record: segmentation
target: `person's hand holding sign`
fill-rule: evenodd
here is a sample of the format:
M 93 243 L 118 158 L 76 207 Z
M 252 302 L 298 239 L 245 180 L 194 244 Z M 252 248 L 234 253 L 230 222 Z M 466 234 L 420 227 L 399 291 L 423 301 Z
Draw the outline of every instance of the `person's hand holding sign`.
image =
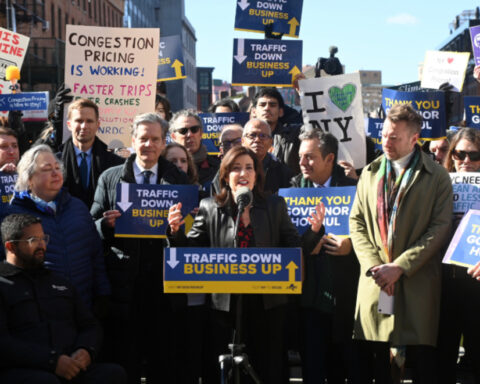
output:
M 170 231 L 173 236 L 180 228 L 185 222 L 183 219 L 181 211 L 182 205 L 182 203 L 178 203 L 173 205 L 169 208 L 168 221 L 170 227 Z
M 468 269 L 468 274 L 472 275 L 471 276 L 479 281 L 480 281 L 480 263 L 479 261 L 476 265 Z
M 103 222 L 107 227 L 114 228 L 116 219 L 121 216 L 121 215 L 120 211 L 116 210 L 108 210 L 103 213 Z
M 476 82 L 480 82 L 480 65 L 476 66 L 475 67 L 473 73 L 473 77 L 478 81 Z

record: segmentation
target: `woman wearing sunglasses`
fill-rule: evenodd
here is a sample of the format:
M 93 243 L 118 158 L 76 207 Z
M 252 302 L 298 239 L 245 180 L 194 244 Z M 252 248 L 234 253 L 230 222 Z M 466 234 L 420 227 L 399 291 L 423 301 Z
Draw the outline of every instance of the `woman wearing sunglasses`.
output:
M 439 360 L 439 367 L 441 383 L 456 383 L 456 370 L 460 341 L 463 334 L 463 345 L 469 358 L 476 383 L 480 383 L 480 335 L 478 331 L 478 322 L 480 318 L 480 285 L 467 274 L 467 269 L 459 266 L 443 264 L 442 268 L 442 288 L 440 322 L 438 342 Z M 480 131 L 472 128 L 463 128 L 453 137 L 445 161 L 445 166 L 449 172 L 480 172 Z M 453 227 L 452 236 L 463 215 L 454 214 L 453 219 Z

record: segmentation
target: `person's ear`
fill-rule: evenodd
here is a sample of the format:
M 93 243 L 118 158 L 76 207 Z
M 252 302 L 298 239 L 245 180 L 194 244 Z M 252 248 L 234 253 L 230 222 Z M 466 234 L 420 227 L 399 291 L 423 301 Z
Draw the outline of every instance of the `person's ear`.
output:
M 14 253 L 15 248 L 15 244 L 11 241 L 8 241 L 5 243 L 5 247 L 7 251 Z

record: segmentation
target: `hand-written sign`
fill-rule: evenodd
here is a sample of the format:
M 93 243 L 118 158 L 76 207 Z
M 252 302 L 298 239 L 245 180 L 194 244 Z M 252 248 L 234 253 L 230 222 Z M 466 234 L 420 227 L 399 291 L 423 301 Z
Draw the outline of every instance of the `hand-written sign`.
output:
M 480 260 L 480 210 L 470 210 L 462 219 L 448 248 L 442 263 L 450 264 L 454 264 L 467 267 L 476 265 Z
M 366 163 L 365 133 L 361 86 L 359 73 L 326 77 L 299 81 L 301 102 L 304 124 L 312 126 L 323 131 L 333 134 L 339 140 L 339 148 L 338 159 L 347 161 L 353 164 L 355 168 L 362 168 Z
M 213 155 L 219 154 L 219 139 L 222 128 L 226 125 L 235 124 L 239 124 L 243 127 L 249 119 L 249 114 L 246 112 L 234 112 L 232 113 L 200 113 L 199 116 L 202 120 L 203 129 L 202 142 L 206 146 L 208 154 Z
M 366 121 L 366 133 L 374 143 L 375 145 L 375 149 L 383 151 L 382 144 L 382 132 L 384 120 L 383 119 L 373 118 L 367 118 Z
M 423 88 L 428 88 L 439 89 L 440 85 L 447 82 L 453 86 L 455 91 L 460 92 L 462 91 L 466 71 L 470 55 L 469 52 L 428 51 L 427 51 L 425 57 L 424 65 L 423 66 L 421 86 Z
M 24 93 L 8 94 L 0 94 L 0 110 L 12 111 L 13 110 L 18 110 L 22 111 L 33 110 L 37 111 L 42 110 L 47 110 L 49 101 L 48 96 L 48 92 L 33 92 L 29 93 L 23 92 Z
M 178 202 L 182 202 L 182 214 L 185 219 L 186 229 L 188 231 L 193 223 L 193 219 L 191 215 L 191 211 L 198 206 L 198 187 L 193 185 L 167 185 L 118 183 L 117 187 L 117 204 L 118 208 L 122 214 L 116 221 L 115 226 L 115 237 L 160 238 L 165 238 L 168 225 L 168 212 L 170 207 Z
M 311 213 L 315 212 L 315 206 L 321 202 L 325 204 L 325 215 L 324 224 L 326 233 L 343 236 L 349 235 L 349 217 L 356 191 L 356 187 L 352 186 L 346 187 L 314 188 L 283 188 L 279 189 L 278 194 L 286 200 L 289 215 L 300 234 L 304 233 L 310 225 L 307 220 Z
M 382 105 L 386 115 L 395 104 L 409 104 L 423 116 L 423 123 L 420 137 L 423 139 L 436 139 L 445 137 L 446 133 L 445 100 L 444 93 L 441 91 L 423 92 L 419 91 L 411 92 L 403 92 L 384 88 L 382 94 Z
M 301 294 L 302 261 L 300 248 L 166 248 L 164 262 L 164 292 L 169 293 L 250 293 Z
M 176 35 L 174 36 L 167 36 L 160 39 L 159 53 L 158 64 L 157 81 L 168 81 L 186 78 L 184 66 L 184 61 L 182 48 L 182 44 L 180 36 Z
M 302 64 L 302 41 L 282 40 L 264 40 L 242 39 L 235 39 L 234 44 L 232 76 L 232 85 L 273 86 L 291 87 L 294 79 L 297 74 L 301 72 Z
M 476 66 L 480 65 L 480 26 L 475 26 L 470 28 L 470 33 L 472 45 L 475 61 L 475 66 Z
M 453 213 L 463 213 L 467 212 L 471 209 L 480 209 L 480 173 L 472 172 L 466 172 L 464 173 L 450 173 L 450 177 L 452 182 L 453 194 Z
M 263 0 L 259 1 L 247 0 L 237 0 L 235 23 L 235 29 L 238 30 L 265 33 L 266 25 L 271 24 L 273 33 L 281 33 L 291 37 L 298 37 L 300 28 L 303 0 Z
M 466 126 L 468 127 L 480 129 L 480 96 L 465 96 L 464 99 L 465 116 Z
M 71 25 L 67 25 L 66 34 L 65 81 L 75 97 L 89 98 L 99 106 L 100 126 L 98 133 L 99 137 L 111 147 L 129 147 L 131 143 L 130 130 L 133 120 L 136 115 L 154 110 L 157 74 L 157 67 L 153 64 L 158 60 L 159 34 L 159 29 L 139 28 L 114 28 Z M 65 131 L 64 140 L 68 139 L 70 131 Z

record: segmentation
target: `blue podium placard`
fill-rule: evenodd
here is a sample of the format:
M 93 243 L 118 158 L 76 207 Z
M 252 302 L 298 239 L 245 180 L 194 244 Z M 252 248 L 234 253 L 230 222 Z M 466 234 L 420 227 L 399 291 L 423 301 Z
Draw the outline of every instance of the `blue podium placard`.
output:
M 366 133 L 373 141 L 375 145 L 375 149 L 382 151 L 383 151 L 382 144 L 382 132 L 384 120 L 383 119 L 375 118 L 368 118 L 367 121 L 367 128 Z
M 446 123 L 445 100 L 444 92 L 440 91 L 421 92 L 423 91 L 408 92 L 398 91 L 390 89 L 384 88 L 382 92 L 382 105 L 386 115 L 394 104 L 409 104 L 418 112 L 423 116 L 423 123 L 420 138 L 427 140 L 433 139 L 434 140 L 446 137 Z
M 282 34 L 291 37 L 298 37 L 300 28 L 303 0 L 263 0 L 259 1 L 239 0 L 237 3 L 235 21 L 235 30 L 265 33 L 266 25 L 273 23 L 272 32 Z
M 464 99 L 465 116 L 466 126 L 468 127 L 480 129 L 480 96 L 465 96 Z
M 453 264 L 468 267 L 476 265 L 480 260 L 480 210 L 470 210 L 462 219 L 448 248 L 442 263 Z
M 231 113 L 200 113 L 199 116 L 202 120 L 203 130 L 202 139 L 202 143 L 206 146 L 208 154 L 213 155 L 217 155 L 220 153 L 219 148 L 219 138 L 223 126 L 231 124 L 239 124 L 243 127 L 250 117 L 248 112 L 235 112 Z
M 159 57 L 158 62 L 157 81 L 168 81 L 186 78 L 184 66 L 184 62 L 181 39 L 179 35 L 160 37 Z
M 349 236 L 349 219 L 351 208 L 355 197 L 356 189 L 355 185 L 347 187 L 313 188 L 283 188 L 279 189 L 278 194 L 286 200 L 289 215 L 300 234 L 304 233 L 310 225 L 307 219 L 313 211 L 315 213 L 315 206 L 323 201 L 326 210 L 324 223 L 326 235 L 328 233 L 340 236 Z
M 48 92 L 21 92 L 23 93 L 9 94 L 0 94 L 0 111 L 11 111 L 15 110 L 26 111 L 30 111 L 47 110 L 49 101 Z
M 168 224 L 168 212 L 170 207 L 178 202 L 182 202 L 182 214 L 185 219 L 185 230 L 188 232 L 194 220 L 190 213 L 194 208 L 198 207 L 198 187 L 193 185 L 167 185 L 120 183 L 117 186 L 117 204 L 118 210 L 123 214 L 115 221 L 115 237 L 154 238 L 165 238 Z
M 164 260 L 164 292 L 169 293 L 261 293 L 284 294 L 301 294 L 302 258 L 300 248 L 166 248 Z
M 301 72 L 302 64 L 302 41 L 284 40 L 265 40 L 243 39 L 234 39 L 233 63 L 232 74 L 232 85 L 239 86 L 243 85 L 252 86 L 272 86 L 291 87 L 295 76 Z

